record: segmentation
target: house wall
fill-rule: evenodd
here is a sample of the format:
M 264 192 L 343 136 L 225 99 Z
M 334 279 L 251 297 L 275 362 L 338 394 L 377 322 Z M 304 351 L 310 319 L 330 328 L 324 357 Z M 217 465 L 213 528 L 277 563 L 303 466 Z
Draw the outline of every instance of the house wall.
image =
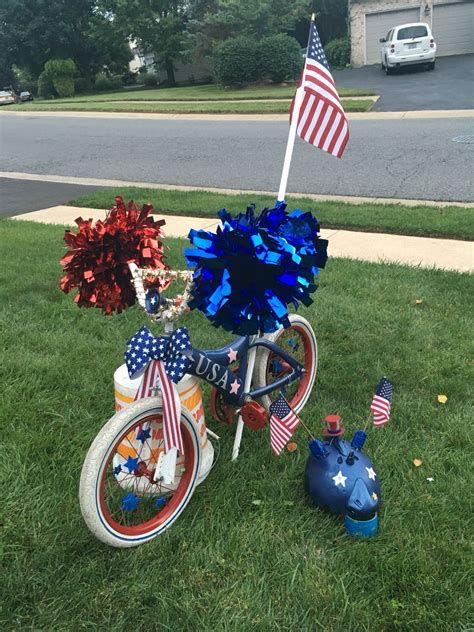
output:
M 353 1 L 350 5 L 350 26 L 351 48 L 351 64 L 355 67 L 363 66 L 366 62 L 365 55 L 366 49 L 365 32 L 366 24 L 365 15 L 371 13 L 384 12 L 414 8 L 420 8 L 420 21 L 425 22 L 432 28 L 433 10 L 433 5 L 441 4 L 445 5 L 458 3 L 460 0 L 389 0 L 388 2 L 379 0 L 371 0 Z

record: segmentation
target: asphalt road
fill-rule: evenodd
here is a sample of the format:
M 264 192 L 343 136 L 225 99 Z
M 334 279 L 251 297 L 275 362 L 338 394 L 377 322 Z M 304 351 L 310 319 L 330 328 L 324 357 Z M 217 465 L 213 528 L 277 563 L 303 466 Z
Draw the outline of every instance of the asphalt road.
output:
M 121 180 L 277 191 L 279 183 L 288 130 L 286 122 L 254 121 L 138 120 L 50 117 L 13 117 L 0 115 L 0 170 L 41 174 L 117 179 Z M 341 161 L 297 139 L 288 188 L 292 192 L 464 201 L 473 201 L 472 174 L 474 145 L 452 142 L 453 137 L 474 132 L 472 120 L 465 118 L 442 119 L 356 120 L 350 122 L 351 140 Z
M 361 88 L 368 89 L 381 96 L 373 111 L 403 111 L 426 110 L 461 109 L 474 109 L 474 55 L 457 55 L 459 56 L 439 57 L 436 61 L 436 67 L 434 71 L 426 71 L 425 66 L 408 66 L 397 70 L 394 74 L 387 76 L 381 70 L 380 65 L 375 65 L 332 72 L 338 86 Z
M 22 180 L 18 180 L 0 177 L 0 215 L 9 216 L 21 214 L 36 210 L 64 204 L 76 197 L 86 194 L 103 187 L 85 186 L 70 184 L 41 182 Z

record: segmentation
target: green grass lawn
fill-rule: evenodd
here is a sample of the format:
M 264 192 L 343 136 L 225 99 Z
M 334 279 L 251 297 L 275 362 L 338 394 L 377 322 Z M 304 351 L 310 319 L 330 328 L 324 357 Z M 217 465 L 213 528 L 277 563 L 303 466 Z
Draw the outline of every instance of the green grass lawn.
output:
M 382 232 L 424 236 L 446 237 L 473 240 L 473 208 L 449 207 L 442 208 L 423 206 L 410 207 L 396 204 L 350 204 L 338 202 L 321 202 L 289 195 L 287 200 L 290 208 L 296 207 L 313 212 L 318 218 L 323 228 L 342 228 L 352 230 L 365 230 L 371 232 Z M 133 187 L 99 190 L 71 201 L 71 205 L 95 208 L 109 208 L 114 204 L 114 195 L 122 195 L 126 201 L 132 199 L 140 205 L 151 201 L 157 213 L 215 218 L 217 211 L 224 207 L 233 212 L 244 211 L 247 205 L 253 202 L 260 208 L 274 205 L 275 197 L 249 194 L 228 195 L 202 191 L 179 191 Z
M 240 89 L 225 89 L 215 84 L 209 85 L 186 87 L 124 90 L 115 92 L 97 93 L 90 95 L 79 95 L 74 98 L 75 102 L 138 100 L 179 101 L 207 100 L 211 101 L 253 99 L 285 99 L 292 98 L 297 84 L 283 85 L 252 86 Z M 340 97 L 359 96 L 365 96 L 374 94 L 370 91 L 362 89 L 338 87 Z M 62 99 L 61 102 L 70 102 L 72 99 Z
M 139 101 L 111 102 L 99 101 L 37 101 L 9 106 L 10 110 L 33 111 L 61 111 L 114 112 L 148 113 L 199 114 L 205 113 L 214 114 L 284 114 L 289 112 L 290 100 L 243 102 L 237 100 L 225 102 L 221 101 L 211 101 L 198 103 L 179 101 L 164 103 L 143 103 Z M 343 103 L 346 112 L 364 112 L 369 110 L 374 104 L 372 100 L 356 100 L 346 99 Z
M 470 558 L 468 496 L 471 490 L 468 373 L 473 370 L 469 331 L 472 321 L 472 287 L 469 275 L 331 259 L 322 274 L 314 305 L 302 311 L 312 324 L 319 339 L 320 362 L 315 389 L 302 417 L 317 432 L 325 415 L 338 410 L 350 436 L 366 416 L 373 388 L 383 373 L 396 384 L 391 421 L 386 428 L 370 430 L 367 447 L 380 474 L 384 500 L 379 537 L 365 542 L 348 539 L 341 521 L 312 507 L 304 495 L 302 481 L 306 452 L 304 434 L 297 431 L 298 452 L 272 457 L 267 432 L 244 433 L 242 454 L 236 464 L 229 461 L 234 429 L 208 422 L 223 438 L 220 460 L 175 525 L 151 544 L 132 550 L 109 549 L 94 540 L 83 524 L 78 508 L 78 482 L 83 458 L 95 434 L 113 411 L 112 371 L 121 363 L 125 340 L 145 321 L 138 308 L 108 319 L 95 310 L 80 310 L 58 290 L 60 256 L 64 253 L 61 227 L 0 220 L 0 301 L 2 405 L 1 524 L 2 603 L 0 617 L 4 629 L 61 631 L 92 630 L 318 630 L 341 631 L 432 630 L 436 632 L 467 629 Z M 221 344 L 228 337 L 211 327 L 201 314 L 191 314 L 186 321 L 195 345 Z M 182 241 L 168 240 L 171 265 L 182 266 Z M 436 402 L 439 392 L 450 398 L 444 407 Z M 418 469 L 411 464 L 415 456 L 424 462 Z

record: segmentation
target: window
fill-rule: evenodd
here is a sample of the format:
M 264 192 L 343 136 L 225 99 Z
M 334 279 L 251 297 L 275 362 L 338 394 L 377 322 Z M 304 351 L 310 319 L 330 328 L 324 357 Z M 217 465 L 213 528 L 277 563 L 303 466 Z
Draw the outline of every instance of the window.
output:
M 427 28 L 423 25 L 418 25 L 416 26 L 412 26 L 403 28 L 399 30 L 397 36 L 397 40 L 401 40 L 412 39 L 421 37 L 425 37 L 428 35 Z

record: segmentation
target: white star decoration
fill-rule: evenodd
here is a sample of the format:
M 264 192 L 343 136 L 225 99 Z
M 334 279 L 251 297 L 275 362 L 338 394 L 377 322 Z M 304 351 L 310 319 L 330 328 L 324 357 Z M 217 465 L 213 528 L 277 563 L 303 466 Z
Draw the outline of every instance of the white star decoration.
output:
M 376 474 L 372 467 L 368 468 L 369 467 L 364 468 L 366 469 L 370 480 L 375 480 L 376 476 Z
M 240 386 L 238 381 L 236 379 L 230 386 L 230 394 L 237 394 Z
M 341 487 L 345 487 L 345 482 L 347 479 L 348 478 L 343 475 L 341 470 L 340 469 L 338 473 L 336 476 L 332 477 L 336 486 L 341 485 L 343 486 Z
M 229 359 L 229 363 L 230 363 L 237 360 L 237 351 L 230 348 L 230 349 L 227 355 Z

